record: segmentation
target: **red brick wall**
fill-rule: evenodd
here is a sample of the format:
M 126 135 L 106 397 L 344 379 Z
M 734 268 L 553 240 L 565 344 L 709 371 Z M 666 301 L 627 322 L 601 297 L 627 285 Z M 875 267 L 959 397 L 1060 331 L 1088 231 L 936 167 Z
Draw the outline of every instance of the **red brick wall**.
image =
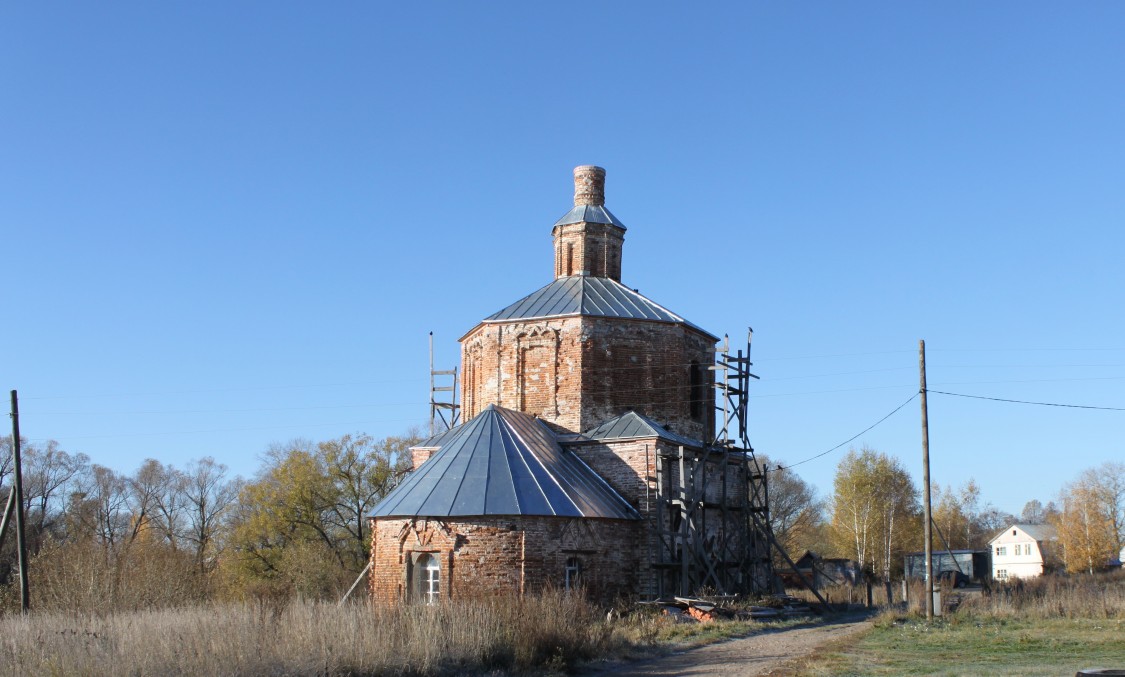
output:
M 708 336 L 679 324 L 596 317 L 572 317 L 537 321 L 481 324 L 462 339 L 463 382 L 462 389 L 463 420 L 469 420 L 491 403 L 536 415 L 561 429 L 581 433 L 631 409 L 649 416 L 672 431 L 707 442 L 714 431 L 713 373 L 705 368 L 714 362 L 713 342 Z M 690 369 L 694 362 L 700 370 L 704 400 L 693 418 Z
M 411 447 L 410 449 L 412 465 L 412 470 L 417 470 L 420 465 L 430 458 L 430 457 L 436 449 L 431 448 L 417 447 Z
M 434 555 L 441 564 L 441 596 L 452 599 L 508 593 L 533 593 L 549 586 L 563 587 L 567 558 L 577 557 L 582 565 L 581 579 L 590 597 L 607 603 L 619 596 L 632 597 L 649 594 L 650 582 L 641 583 L 646 551 L 640 546 L 642 523 L 634 521 L 525 516 L 521 517 L 425 518 L 383 518 L 372 521 L 372 568 L 369 578 L 370 592 L 374 601 L 391 605 L 408 598 L 408 570 L 413 554 L 424 552 Z
M 582 222 L 557 226 L 553 229 L 555 256 L 555 278 L 582 274 L 621 281 L 624 230 L 616 226 L 608 224 L 596 224 Z
M 479 325 L 462 339 L 462 420 L 467 421 L 491 404 L 537 415 L 547 421 L 572 430 L 579 424 L 581 380 L 579 374 L 582 333 L 581 318 L 572 318 Z

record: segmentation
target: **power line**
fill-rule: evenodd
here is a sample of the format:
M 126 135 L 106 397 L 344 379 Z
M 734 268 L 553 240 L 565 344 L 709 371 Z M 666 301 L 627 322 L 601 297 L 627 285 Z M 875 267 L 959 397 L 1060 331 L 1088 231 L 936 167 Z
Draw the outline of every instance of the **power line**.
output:
M 820 359 L 824 359 L 844 357 L 851 357 L 910 353 L 914 351 L 900 350 L 889 350 L 887 351 L 861 352 L 855 353 L 817 355 L 795 356 L 787 356 L 762 358 L 760 362 L 788 361 L 793 360 Z
M 967 398 L 1011 403 L 1068 408 L 1109 411 L 1125 411 L 1125 407 L 1110 407 L 1061 403 L 1055 403 L 1031 401 L 964 394 L 928 389 L 928 392 L 952 396 Z
M 876 427 L 888 419 L 920 395 L 916 392 L 900 405 L 867 428 L 834 447 L 816 455 L 783 467 L 779 465 L 780 466 L 768 472 L 776 472 L 794 467 L 822 457 L 837 450 L 853 441 Z
M 1120 376 L 1093 376 L 1077 378 L 1035 379 L 1005 380 L 993 381 L 955 382 L 942 382 L 942 385 L 975 385 L 1010 384 L 1033 383 L 1060 383 L 1069 382 L 1102 381 L 1121 380 L 1125 379 L 1125 375 Z

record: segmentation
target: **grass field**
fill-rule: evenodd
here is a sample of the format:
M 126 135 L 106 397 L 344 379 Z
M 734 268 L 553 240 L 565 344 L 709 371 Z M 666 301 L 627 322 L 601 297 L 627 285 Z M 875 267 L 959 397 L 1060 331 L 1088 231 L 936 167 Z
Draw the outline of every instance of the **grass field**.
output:
M 1074 675 L 1079 669 L 1093 667 L 1125 667 L 1125 620 L 1062 619 L 1013 620 L 990 618 L 974 620 L 937 621 L 931 624 L 915 619 L 880 624 L 859 640 L 818 654 L 791 674 L 798 675 L 1003 675 L 1021 676 L 1044 675 Z
M 957 611 L 928 623 L 917 613 L 885 612 L 866 635 L 821 650 L 791 667 L 786 674 L 803 676 L 836 675 L 1074 675 L 1079 669 L 1096 667 L 1125 669 L 1125 574 L 1097 576 L 1047 577 L 967 599 Z

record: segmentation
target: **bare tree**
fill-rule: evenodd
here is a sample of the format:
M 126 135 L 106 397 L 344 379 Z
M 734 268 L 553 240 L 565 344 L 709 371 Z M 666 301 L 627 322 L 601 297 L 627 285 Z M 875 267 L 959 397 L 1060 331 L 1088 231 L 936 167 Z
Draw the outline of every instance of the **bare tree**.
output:
M 202 572 L 207 570 L 207 560 L 226 515 L 237 499 L 241 484 L 239 480 L 227 479 L 228 468 L 211 457 L 205 457 L 190 463 L 184 474 L 183 498 L 187 509 L 185 515 L 187 526 L 185 533 L 186 540 L 194 545 L 197 564 Z
M 85 482 L 90 470 L 89 458 L 80 452 L 72 455 L 58 448 L 58 443 L 51 439 L 45 445 L 21 444 L 24 500 L 30 549 L 34 552 L 38 550 L 46 533 L 53 529 L 65 512 L 69 494 Z
M 1025 504 L 1021 512 L 1020 521 L 1027 524 L 1045 524 L 1046 512 L 1042 503 L 1037 499 L 1032 499 Z
M 163 465 L 154 459 L 147 459 L 129 480 L 129 501 L 133 522 L 129 540 L 135 540 L 141 532 L 147 531 L 151 537 L 164 542 L 176 550 L 183 531 L 183 507 L 185 500 L 185 475 L 171 465 Z
M 8 477 L 12 472 L 12 465 L 14 461 L 11 435 L 6 436 L 0 436 L 0 488 L 4 488 L 8 482 Z M 6 492 L 2 492 L 4 499 L 8 498 Z

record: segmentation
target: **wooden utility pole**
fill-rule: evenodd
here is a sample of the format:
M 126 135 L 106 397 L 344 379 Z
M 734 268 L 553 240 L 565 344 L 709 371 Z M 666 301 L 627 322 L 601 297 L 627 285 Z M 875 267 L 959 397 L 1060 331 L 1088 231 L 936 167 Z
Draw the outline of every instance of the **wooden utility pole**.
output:
M 934 616 L 934 581 L 932 568 L 931 497 L 931 490 L 929 456 L 927 393 L 925 351 L 925 345 L 924 340 L 919 340 L 921 413 L 923 463 L 924 501 L 924 542 L 926 590 L 926 600 L 925 607 L 927 620 L 932 620 Z
M 12 490 L 15 495 L 15 518 L 20 585 L 21 611 L 26 614 L 29 609 L 29 595 L 28 570 L 24 515 L 24 499 L 22 487 L 22 474 L 20 448 L 20 438 L 18 418 L 18 405 L 17 390 L 11 390 L 12 443 L 14 460 L 14 477 Z

